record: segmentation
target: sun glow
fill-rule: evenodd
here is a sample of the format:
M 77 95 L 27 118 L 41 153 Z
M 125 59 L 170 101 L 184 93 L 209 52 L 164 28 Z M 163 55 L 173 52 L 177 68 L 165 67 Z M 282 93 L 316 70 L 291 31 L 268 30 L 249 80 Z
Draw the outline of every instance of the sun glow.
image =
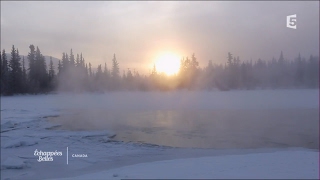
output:
M 171 53 L 164 53 L 166 54 L 162 54 L 156 59 L 156 63 L 155 64 L 157 72 L 162 72 L 168 75 L 172 75 L 178 73 L 180 66 L 180 58 L 178 55 Z

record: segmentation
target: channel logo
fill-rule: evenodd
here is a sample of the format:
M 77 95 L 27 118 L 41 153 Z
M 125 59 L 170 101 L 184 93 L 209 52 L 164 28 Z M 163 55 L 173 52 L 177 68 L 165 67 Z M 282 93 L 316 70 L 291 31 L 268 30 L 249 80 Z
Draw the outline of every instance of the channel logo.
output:
M 286 22 L 287 28 L 296 29 L 297 29 L 297 15 L 295 14 L 291 15 L 288 15 L 287 18 L 287 22 L 286 20 L 287 24 Z

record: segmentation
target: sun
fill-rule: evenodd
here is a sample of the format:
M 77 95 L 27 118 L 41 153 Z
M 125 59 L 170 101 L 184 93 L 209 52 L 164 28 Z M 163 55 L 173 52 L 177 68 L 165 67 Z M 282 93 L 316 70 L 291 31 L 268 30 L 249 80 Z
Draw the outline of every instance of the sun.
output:
M 180 66 L 180 58 L 178 55 L 171 53 L 163 53 L 157 58 L 155 64 L 157 72 L 162 72 L 168 75 L 172 75 L 178 73 Z

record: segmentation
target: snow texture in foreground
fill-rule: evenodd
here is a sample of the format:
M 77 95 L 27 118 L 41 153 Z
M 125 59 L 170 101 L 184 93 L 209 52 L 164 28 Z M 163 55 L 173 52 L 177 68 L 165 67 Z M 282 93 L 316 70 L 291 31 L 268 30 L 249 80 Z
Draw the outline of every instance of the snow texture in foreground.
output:
M 154 178 L 164 179 L 187 178 L 235 178 L 277 178 L 314 179 L 318 178 L 319 168 L 318 161 L 319 157 L 318 152 L 304 151 L 281 151 L 283 152 L 265 153 L 260 153 L 244 155 L 232 155 L 212 157 L 193 158 L 187 159 L 172 160 L 138 164 L 115 169 L 74 177 L 68 179 L 106 179 L 141 178 L 153 179 Z
M 27 146 L 31 146 L 39 143 L 38 142 L 38 141 L 33 138 L 29 138 L 23 137 L 21 138 L 19 138 L 8 142 L 2 147 L 7 148 L 13 148 Z
M 1 163 L 1 169 L 22 169 L 27 167 L 27 165 L 22 159 L 15 157 L 7 157 L 5 161 Z

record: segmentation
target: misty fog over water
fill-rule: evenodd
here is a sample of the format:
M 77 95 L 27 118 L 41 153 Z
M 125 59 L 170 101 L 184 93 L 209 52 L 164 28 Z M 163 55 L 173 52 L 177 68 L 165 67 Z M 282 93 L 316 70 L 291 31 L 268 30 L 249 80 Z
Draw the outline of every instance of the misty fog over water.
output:
M 89 113 L 80 111 L 76 113 L 50 119 L 54 122 L 58 122 L 62 124 L 62 129 L 73 130 L 112 130 L 117 134 L 114 140 L 139 142 L 169 146 L 180 147 L 215 148 L 239 148 L 302 147 L 316 149 L 319 147 L 318 135 L 319 129 L 318 109 L 275 109 L 269 110 L 170 110 L 148 111 L 127 111 L 121 112 L 96 110 Z
M 76 131 L 83 130 L 113 130 L 117 135 L 112 139 L 126 142 L 130 141 L 177 147 L 212 148 L 241 148 L 302 147 L 314 149 L 318 149 L 319 145 L 319 114 L 317 98 L 317 92 L 312 90 L 281 91 L 250 91 L 198 93 L 185 92 L 166 94 L 121 93 L 84 96 L 78 96 L 69 102 L 70 109 L 65 109 L 65 113 L 60 116 L 48 118 L 50 122 L 61 124 L 60 129 Z M 89 101 L 88 97 L 99 101 Z M 140 100 L 140 105 L 136 104 Z

